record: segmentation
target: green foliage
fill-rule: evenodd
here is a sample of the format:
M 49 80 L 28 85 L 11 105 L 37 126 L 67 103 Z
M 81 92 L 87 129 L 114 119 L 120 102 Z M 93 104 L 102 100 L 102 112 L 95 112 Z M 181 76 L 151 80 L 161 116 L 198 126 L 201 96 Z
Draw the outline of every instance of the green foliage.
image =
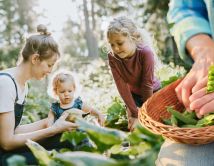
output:
M 179 112 L 172 107 L 173 106 L 168 106 L 167 109 L 168 112 L 172 114 L 171 115 L 170 118 L 166 119 L 162 119 L 163 123 L 167 125 L 170 125 L 185 128 L 196 128 L 210 126 L 214 125 L 214 114 L 210 113 L 211 114 L 206 115 L 202 118 L 200 119 L 196 116 L 196 112 L 194 111 L 190 112 L 186 110 L 183 113 Z M 170 123 L 167 122 L 170 121 Z M 175 120 L 176 122 L 176 123 L 174 122 Z
M 26 160 L 23 156 L 17 155 L 13 155 L 13 156 L 7 159 L 7 162 L 8 166 L 26 166 Z
M 78 124 L 80 129 L 85 131 L 88 135 L 89 137 L 97 146 L 98 151 L 103 152 L 115 144 L 120 144 L 125 139 L 126 135 L 124 132 L 114 129 L 100 127 L 86 122 L 84 120 L 78 119 L 77 119 L 76 123 Z
M 30 140 L 29 141 L 28 139 L 26 144 L 30 149 L 34 155 L 37 159 L 40 165 L 43 166 L 47 166 L 51 164 L 52 162 L 52 158 L 51 156 L 42 146 L 35 142 Z
M 114 128 L 125 131 L 128 131 L 128 122 L 126 113 L 126 109 L 124 104 L 119 97 L 114 97 L 113 100 L 111 104 L 107 109 L 107 117 L 105 122 L 105 126 L 107 127 Z
M 74 131 L 70 132 L 64 132 L 60 140 L 60 141 L 64 142 L 62 141 L 69 141 L 72 145 L 76 146 L 83 140 L 87 138 L 87 135 L 85 133 L 78 131 Z
M 179 75 L 175 75 L 177 76 L 172 76 L 167 80 L 162 81 L 161 84 L 161 88 L 163 88 L 168 85 L 177 80 L 182 77 Z
M 199 120 L 198 121 L 196 125 L 197 126 L 199 127 L 210 126 L 214 125 L 214 114 L 210 114 L 205 116 L 201 119 Z
M 84 152 L 65 152 L 67 153 L 58 154 L 60 153 L 56 154 L 56 156 L 54 158 L 60 161 L 63 165 L 72 166 L 119 166 L 119 165 L 114 159 L 110 159 L 102 155 L 92 153 Z
M 0 70 L 2 70 L 6 68 L 15 66 L 18 59 L 18 55 L 19 55 L 20 48 L 16 47 L 10 47 L 12 46 L 8 47 L 0 48 Z
M 41 84 L 43 83 L 37 84 L 36 83 L 38 82 L 30 82 L 29 85 L 29 91 L 26 101 L 24 109 L 24 115 L 22 120 L 22 124 L 31 123 L 47 117 L 47 115 L 50 109 L 50 105 L 51 101 L 48 96 L 47 93 L 43 93 L 46 91 L 46 87 L 43 86 L 46 86 Z M 30 85 L 33 84 L 32 86 Z
M 192 118 L 193 117 L 186 116 L 186 115 L 179 112 L 175 110 L 174 109 L 173 107 L 169 106 L 168 108 L 167 106 L 167 111 L 177 119 L 184 123 L 185 124 L 195 125 L 197 122 L 197 120 Z

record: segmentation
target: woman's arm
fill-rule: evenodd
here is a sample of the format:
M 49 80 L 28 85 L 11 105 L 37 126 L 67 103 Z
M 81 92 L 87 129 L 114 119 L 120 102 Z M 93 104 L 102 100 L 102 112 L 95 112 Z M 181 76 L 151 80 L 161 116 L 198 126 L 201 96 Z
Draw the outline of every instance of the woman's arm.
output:
M 50 110 L 48 114 L 48 117 L 44 119 L 37 121 L 33 123 L 22 125 L 17 126 L 15 130 L 15 133 L 18 134 L 30 132 L 39 130 L 52 126 L 54 122 L 54 116 L 55 116 L 52 110 Z
M 68 115 L 69 114 L 64 114 L 50 127 L 39 130 L 20 134 L 14 133 L 15 120 L 13 111 L 9 112 L 3 113 L 0 113 L 0 146 L 5 150 L 11 150 L 25 145 L 25 144 L 28 138 L 34 141 L 42 140 L 42 139 L 50 137 L 56 134 L 60 133 L 64 131 L 69 131 L 76 127 L 74 124 L 66 121 L 65 120 Z
M 15 134 L 19 134 L 24 133 L 35 131 L 46 128 L 47 126 L 47 119 L 43 119 L 38 121 L 37 121 L 33 123 L 22 125 L 17 126 L 15 130 Z

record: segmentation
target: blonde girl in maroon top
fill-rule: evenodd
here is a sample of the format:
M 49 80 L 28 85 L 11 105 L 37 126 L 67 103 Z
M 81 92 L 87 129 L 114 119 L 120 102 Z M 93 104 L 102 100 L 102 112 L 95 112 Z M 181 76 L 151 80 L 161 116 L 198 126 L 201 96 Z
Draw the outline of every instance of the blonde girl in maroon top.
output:
M 155 60 L 157 58 L 152 48 L 145 40 L 148 39 L 148 33 L 144 33 L 139 29 L 136 26 L 132 20 L 128 18 L 124 17 L 119 17 L 114 19 L 109 25 L 107 31 L 107 35 L 108 41 L 111 47 L 111 50 L 108 54 L 109 63 L 114 80 L 116 84 L 118 90 L 121 96 L 127 107 L 128 121 L 128 128 L 132 131 L 138 121 L 137 119 L 138 115 L 138 108 L 156 91 L 160 88 L 160 83 L 158 79 L 154 75 Z

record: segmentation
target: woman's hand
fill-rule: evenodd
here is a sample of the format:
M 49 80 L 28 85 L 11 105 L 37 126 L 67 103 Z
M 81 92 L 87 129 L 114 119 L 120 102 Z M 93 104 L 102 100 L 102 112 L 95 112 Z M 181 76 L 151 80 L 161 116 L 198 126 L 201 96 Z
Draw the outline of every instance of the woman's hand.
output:
M 64 112 L 61 117 L 57 120 L 56 121 L 52 126 L 51 126 L 54 131 L 54 132 L 59 133 L 61 133 L 65 131 L 72 131 L 72 130 L 77 128 L 78 126 L 77 124 L 67 121 L 66 122 L 66 118 L 67 118 L 69 114 L 68 112 Z
M 187 49 L 191 55 L 195 62 L 194 63 L 191 70 L 190 71 L 182 81 L 176 88 L 175 90 L 178 98 L 184 105 L 188 110 L 196 110 L 198 116 L 205 114 L 207 114 L 204 112 L 210 112 L 214 110 L 210 106 L 214 97 L 209 95 L 209 101 L 207 100 L 203 97 L 197 98 L 194 96 L 190 98 L 191 95 L 202 89 L 206 87 L 209 66 L 214 63 L 214 41 L 207 35 L 203 34 L 199 34 L 191 38 L 187 43 Z M 199 104 L 200 108 L 197 103 L 198 103 L 199 102 L 203 104 Z M 206 97 L 206 94 L 202 95 Z M 194 100 L 198 100 L 197 102 Z

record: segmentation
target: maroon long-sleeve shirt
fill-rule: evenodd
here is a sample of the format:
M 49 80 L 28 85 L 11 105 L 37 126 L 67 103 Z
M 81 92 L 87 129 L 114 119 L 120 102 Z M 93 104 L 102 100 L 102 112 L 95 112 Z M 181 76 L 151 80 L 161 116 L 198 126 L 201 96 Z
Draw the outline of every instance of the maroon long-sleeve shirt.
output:
M 112 73 L 114 79 L 118 90 L 127 107 L 128 107 L 128 114 L 132 116 L 132 117 L 136 117 L 138 116 L 138 112 L 137 107 L 132 96 L 132 93 L 139 95 L 142 99 L 143 103 L 144 102 L 152 95 L 154 91 L 160 88 L 160 83 L 158 79 L 154 77 L 154 56 L 152 51 L 149 46 L 143 45 L 139 45 L 136 50 L 133 56 L 129 58 L 126 59 L 122 59 L 118 56 L 111 53 L 108 54 L 109 63 Z

